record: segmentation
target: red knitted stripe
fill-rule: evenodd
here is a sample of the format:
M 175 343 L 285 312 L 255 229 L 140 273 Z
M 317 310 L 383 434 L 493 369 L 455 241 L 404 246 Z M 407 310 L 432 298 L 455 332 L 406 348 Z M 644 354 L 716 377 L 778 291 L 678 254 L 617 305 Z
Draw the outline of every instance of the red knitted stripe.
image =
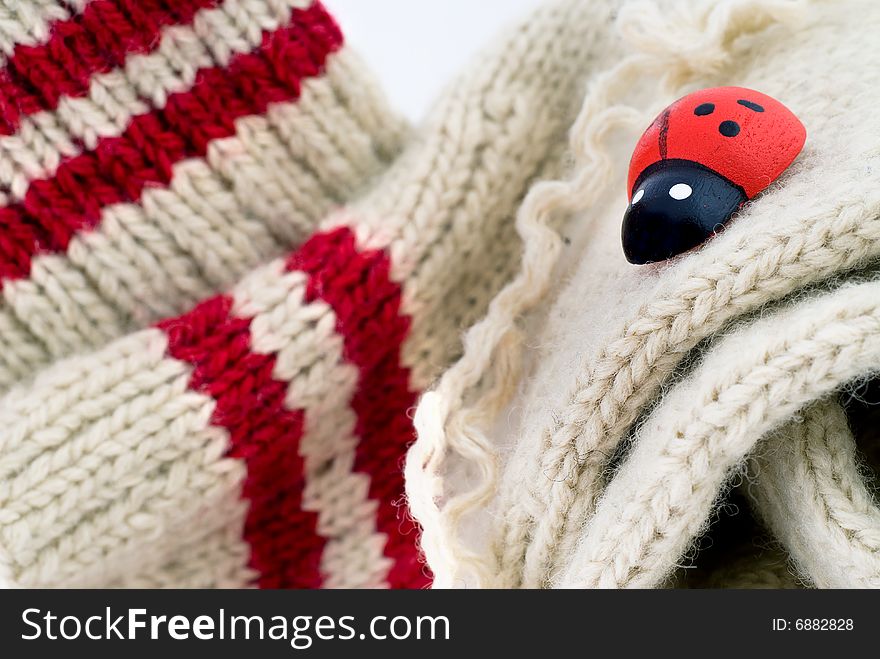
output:
M 389 278 L 390 262 L 384 251 L 357 251 L 354 234 L 346 227 L 328 233 L 315 235 L 288 259 L 287 269 L 307 272 L 310 276 L 306 294 L 308 300 L 321 299 L 332 307 L 337 318 L 336 330 L 344 340 L 344 358 L 359 369 L 358 385 L 351 404 L 357 416 L 357 431 L 359 438 L 354 469 L 370 476 L 369 497 L 378 502 L 377 529 L 388 536 L 384 552 L 394 563 L 387 578 L 392 588 L 421 588 L 430 582 L 419 559 L 417 547 L 418 528 L 407 513 L 404 500 L 403 465 L 405 451 L 415 437 L 408 411 L 415 405 L 417 394 L 409 389 L 409 372 L 400 363 L 401 346 L 409 331 L 410 318 L 400 313 L 401 288 Z
M 173 358 L 193 364 L 190 389 L 210 395 L 217 401 L 211 424 L 227 429 L 230 439 L 228 455 L 243 460 L 247 470 L 242 495 L 249 503 L 243 536 L 250 546 L 250 566 L 258 571 L 260 588 L 318 588 L 321 584 L 319 567 L 322 541 L 316 533 L 317 515 L 302 510 L 303 461 L 299 454 L 299 445 L 303 432 L 303 411 L 285 409 L 284 402 L 288 384 L 272 378 L 275 356 L 251 351 L 250 320 L 230 316 L 232 301 L 228 296 L 218 296 L 202 303 L 185 315 L 158 324 L 168 335 L 168 352 Z
M 18 45 L 0 75 L 0 134 L 12 134 L 17 130 L 23 117 L 45 110 L 55 109 L 61 96 L 79 97 L 87 94 L 91 77 L 122 66 L 127 54 L 149 52 L 158 45 L 162 26 L 189 23 L 200 8 L 218 4 L 219 0 L 93 0 L 82 12 L 69 19 L 52 23 L 50 38 L 46 43 L 34 46 Z
M 301 80 L 321 74 L 327 56 L 342 45 L 342 35 L 334 21 L 318 2 L 308 9 L 292 11 L 292 25 L 264 34 L 260 47 L 252 53 L 235 56 L 227 68 L 215 67 L 200 70 L 191 91 L 170 95 L 165 108 L 135 117 L 122 136 L 102 139 L 94 150 L 83 153 L 62 163 L 53 178 L 32 182 L 22 203 L 0 210 L 0 280 L 28 277 L 33 256 L 40 252 L 64 252 L 75 232 L 93 228 L 99 223 L 101 210 L 109 204 L 138 201 L 144 188 L 149 185 L 168 186 L 172 176 L 172 166 L 184 158 L 204 157 L 209 141 L 234 135 L 234 120 L 243 116 L 264 113 L 269 103 L 295 99 L 299 96 Z

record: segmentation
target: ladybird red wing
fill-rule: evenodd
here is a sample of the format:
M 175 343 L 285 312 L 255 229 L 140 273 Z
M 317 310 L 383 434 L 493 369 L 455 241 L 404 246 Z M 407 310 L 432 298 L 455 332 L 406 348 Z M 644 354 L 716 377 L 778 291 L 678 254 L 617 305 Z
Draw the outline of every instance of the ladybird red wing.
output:
M 645 168 L 663 158 L 660 150 L 661 138 L 661 131 L 666 131 L 666 124 L 670 111 L 676 106 L 673 104 L 657 117 L 644 132 L 638 142 L 633 152 L 629 168 L 627 189 L 630 199 L 635 191 L 633 187 L 638 177 Z
M 749 199 L 763 190 L 787 168 L 799 153 L 805 141 L 806 133 L 804 127 L 794 114 L 778 101 L 757 91 L 738 87 L 721 87 L 701 90 L 679 99 L 659 116 L 638 142 L 630 165 L 628 189 L 631 196 L 636 179 L 646 167 L 664 158 L 691 160 L 711 169 L 742 188 Z M 703 105 L 699 115 L 694 111 Z M 707 112 L 707 105 L 714 106 Z

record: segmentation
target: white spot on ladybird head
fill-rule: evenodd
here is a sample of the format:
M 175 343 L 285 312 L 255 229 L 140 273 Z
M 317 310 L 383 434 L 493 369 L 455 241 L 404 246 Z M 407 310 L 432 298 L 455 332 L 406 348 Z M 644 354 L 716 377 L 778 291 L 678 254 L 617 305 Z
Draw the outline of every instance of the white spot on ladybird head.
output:
M 683 200 L 689 197 L 693 192 L 691 187 L 684 183 L 679 183 L 672 186 L 669 190 L 669 195 L 674 199 L 679 200 Z
M 635 205 L 643 197 L 644 193 L 644 189 L 639 189 L 633 196 L 631 203 L 633 205 Z

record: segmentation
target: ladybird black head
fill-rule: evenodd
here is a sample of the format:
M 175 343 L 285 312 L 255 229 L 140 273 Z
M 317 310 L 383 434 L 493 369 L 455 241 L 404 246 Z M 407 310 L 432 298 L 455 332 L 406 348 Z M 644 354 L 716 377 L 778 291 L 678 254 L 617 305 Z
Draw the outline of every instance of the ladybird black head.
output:
M 747 199 L 743 190 L 715 172 L 695 162 L 684 160 L 662 160 L 647 168 L 634 184 L 631 202 L 625 214 L 622 229 L 622 239 L 625 256 L 630 263 L 639 264 L 662 261 L 684 252 L 702 243 L 728 221 Z
M 794 114 L 778 101 L 760 92 L 740 87 L 718 87 L 692 92 L 664 109 L 648 127 L 637 142 L 628 168 L 626 188 L 629 199 L 622 227 L 623 248 L 628 261 L 637 264 L 662 261 L 700 245 L 731 219 L 745 201 L 753 199 L 779 177 L 800 152 L 806 137 L 805 128 Z

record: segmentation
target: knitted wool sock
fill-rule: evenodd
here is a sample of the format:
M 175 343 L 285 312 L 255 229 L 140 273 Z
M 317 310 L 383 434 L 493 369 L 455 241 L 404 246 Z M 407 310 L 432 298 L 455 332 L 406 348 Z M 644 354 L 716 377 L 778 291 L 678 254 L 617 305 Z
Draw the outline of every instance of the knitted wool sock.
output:
M 842 384 L 880 367 L 880 280 L 844 287 L 830 294 L 808 299 L 731 333 L 706 354 L 701 364 L 688 379 L 674 387 L 635 433 L 631 451 L 604 488 L 585 529 L 578 536 L 558 578 L 560 586 L 645 587 L 661 584 L 707 521 L 722 488 L 760 438 L 783 423 L 807 403 L 826 396 Z M 830 560 L 844 560 L 836 552 Z
M 835 311 L 821 321 L 805 308 L 797 324 L 786 314 L 754 329 L 749 338 L 689 374 L 684 360 L 747 315 L 819 281 L 839 276 L 880 257 L 880 126 L 875 108 L 880 84 L 880 50 L 871 35 L 880 27 L 880 7 L 870 2 L 788 4 L 735 0 L 693 10 L 692 3 L 642 4 L 620 14 L 621 32 L 641 51 L 609 73 L 610 86 L 640 90 L 650 101 L 645 118 L 690 89 L 732 84 L 759 89 L 785 101 L 807 125 L 809 141 L 797 163 L 773 187 L 743 210 L 725 231 L 696 252 L 653 268 L 632 268 L 620 254 L 619 234 L 627 148 L 604 163 L 617 172 L 618 186 L 565 228 L 570 234 L 584 228 L 572 241 L 562 286 L 552 287 L 555 258 L 525 255 L 515 291 L 525 304 L 510 304 L 506 288 L 491 306 L 487 317 L 468 332 L 464 357 L 442 376 L 434 394 L 424 397 L 415 416 L 420 437 L 410 454 L 407 475 L 413 510 L 424 527 L 423 546 L 438 583 L 505 586 L 648 586 L 660 584 L 703 525 L 727 479 L 764 433 L 789 420 L 801 407 L 878 367 L 866 342 L 877 329 L 873 312 L 860 314 L 868 300 L 844 288 L 832 296 Z M 516 361 L 523 346 L 530 346 L 531 377 L 499 367 Z M 480 478 L 458 487 L 448 474 L 463 461 Z M 483 524 L 483 543 L 467 537 L 469 512 Z M 778 355 L 779 378 L 763 382 L 765 362 Z M 590 127 L 600 133 L 612 107 L 608 102 Z M 797 8 L 803 19 L 796 30 L 780 21 Z M 518 326 L 517 316 L 532 307 L 537 318 Z M 665 391 L 675 377 L 683 381 L 675 390 Z M 668 72 L 657 87 L 650 78 Z M 724 406 L 715 399 L 723 393 L 729 396 Z M 514 445 L 510 456 L 499 448 Z
M 344 46 L 341 33 L 320 3 L 303 0 L 82 0 L 67 3 L 27 0 L 4 6 L 0 29 L 0 266 L 0 392 L 52 360 L 95 347 L 166 315 L 180 312 L 199 299 L 231 284 L 256 264 L 299 243 L 331 208 L 351 198 L 399 152 L 403 130 L 355 56 Z
M 228 294 L 206 300 L 187 313 L 121 339 L 97 351 L 59 362 L 27 385 L 11 391 L 0 404 L 0 562 L 5 583 L 30 586 L 91 585 L 326 587 L 420 587 L 430 582 L 416 550 L 417 533 L 403 506 L 402 457 L 413 435 L 409 414 L 418 393 L 460 350 L 458 332 L 484 313 L 489 300 L 510 276 L 521 248 L 513 224 L 514 211 L 534 178 L 561 170 L 565 132 L 573 119 L 592 65 L 615 55 L 603 42 L 612 3 L 591 6 L 569 0 L 545 5 L 469 68 L 439 103 L 431 119 L 397 163 L 364 199 L 327 219 L 322 229 L 286 258 L 274 260 L 243 278 Z
M 804 578 L 818 587 L 855 588 L 880 587 L 880 508 L 864 478 L 865 468 L 858 460 L 853 439 L 844 412 L 835 400 L 829 398 L 810 406 L 799 419 L 793 420 L 781 430 L 770 435 L 749 463 L 752 482 L 748 490 L 756 509 L 770 529 L 790 553 Z

